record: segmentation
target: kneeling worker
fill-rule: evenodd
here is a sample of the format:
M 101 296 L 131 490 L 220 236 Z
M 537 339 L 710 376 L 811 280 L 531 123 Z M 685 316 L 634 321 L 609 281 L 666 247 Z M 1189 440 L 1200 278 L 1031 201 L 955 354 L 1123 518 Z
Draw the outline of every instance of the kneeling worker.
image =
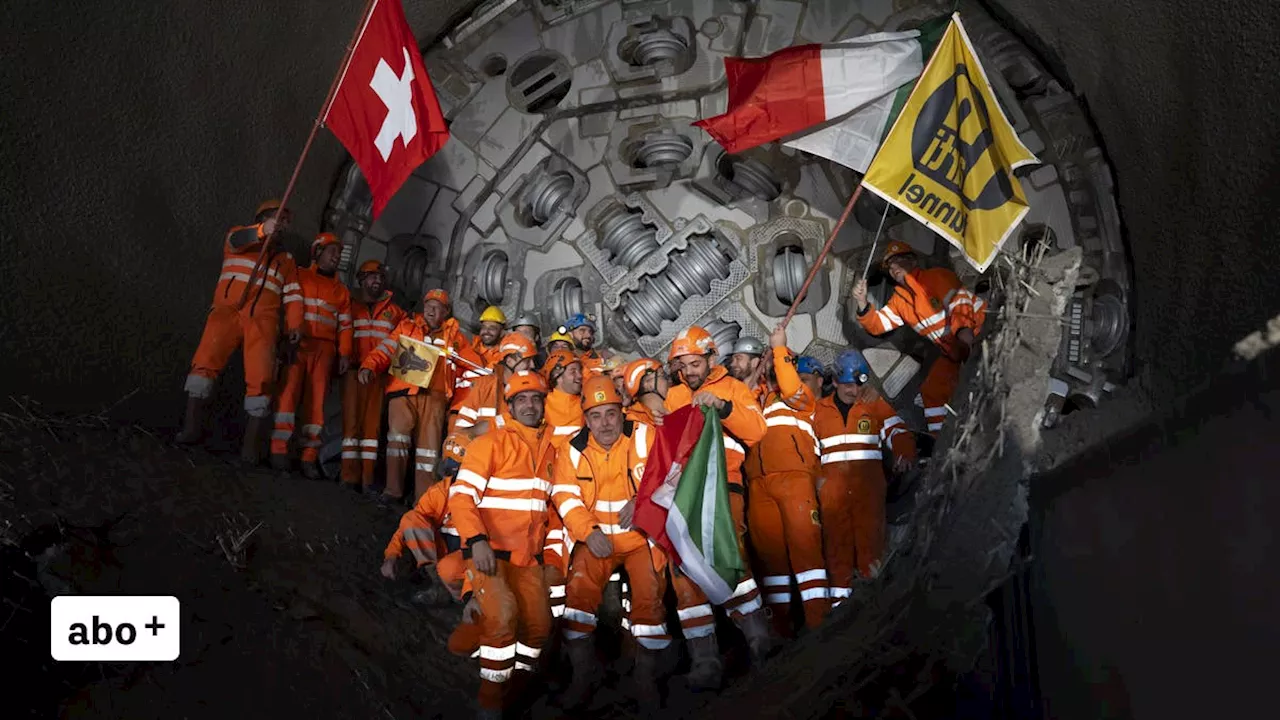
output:
M 645 462 L 656 436 L 652 427 L 624 419 L 622 400 L 609 377 L 597 375 L 586 380 L 581 401 L 587 428 L 577 433 L 559 451 L 553 475 L 553 500 L 575 542 L 568 580 L 564 635 L 574 677 L 566 696 L 566 706 L 575 707 L 587 700 L 602 671 L 592 640 L 603 592 L 614 572 L 625 567 L 630 583 L 629 627 L 639 648 L 633 672 L 638 698 L 644 707 L 652 709 L 659 705 L 655 674 L 657 653 L 671 642 L 664 620 L 665 556 L 630 526 L 635 498 Z
M 550 498 L 550 478 L 555 455 L 551 434 L 543 424 L 544 404 L 548 389 L 543 376 L 531 371 L 519 371 L 506 380 L 505 395 L 511 421 L 493 429 L 470 443 L 449 493 L 448 509 L 463 542 L 463 552 L 468 561 L 466 576 L 480 609 L 480 718 L 500 718 L 512 692 L 506 688 L 514 670 L 533 671 L 550 632 L 552 618 L 542 559 L 548 522 L 547 505 Z

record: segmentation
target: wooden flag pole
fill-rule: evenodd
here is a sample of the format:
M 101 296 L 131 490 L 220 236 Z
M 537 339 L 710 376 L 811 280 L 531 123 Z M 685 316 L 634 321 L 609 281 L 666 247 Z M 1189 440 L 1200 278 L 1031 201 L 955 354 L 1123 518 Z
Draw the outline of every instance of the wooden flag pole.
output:
M 302 166 L 322 125 L 326 118 L 351 59 L 356 45 L 366 26 L 370 15 L 378 0 L 367 0 L 356 28 L 346 48 L 338 71 L 335 75 L 327 94 L 324 103 L 311 128 L 273 218 L 277 225 L 295 187 Z M 265 282 L 263 264 L 275 234 L 265 239 L 247 283 L 237 304 L 237 309 L 243 308 L 255 283 L 258 281 L 260 272 Z

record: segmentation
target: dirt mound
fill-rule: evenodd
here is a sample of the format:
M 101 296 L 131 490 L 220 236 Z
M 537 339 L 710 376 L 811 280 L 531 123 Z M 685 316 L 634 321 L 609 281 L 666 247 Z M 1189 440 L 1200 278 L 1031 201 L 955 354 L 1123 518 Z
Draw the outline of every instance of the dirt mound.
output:
M 337 485 L 240 469 L 216 455 L 172 447 L 137 429 L 92 429 L 35 424 L 0 435 L 0 502 L 5 604 L 0 612 L 0 643 L 19 658 L 17 717 L 189 717 L 455 717 L 467 715 L 476 682 L 473 664 L 448 655 L 443 645 L 458 616 L 457 608 L 429 609 L 410 603 L 411 587 L 383 582 L 377 573 L 382 550 L 399 514 L 362 500 Z M 105 595 L 175 595 L 182 603 L 181 656 L 173 663 L 55 663 L 49 657 L 48 628 L 49 597 L 58 594 Z M 244 545 L 243 570 L 235 567 L 217 538 L 239 539 L 256 526 Z

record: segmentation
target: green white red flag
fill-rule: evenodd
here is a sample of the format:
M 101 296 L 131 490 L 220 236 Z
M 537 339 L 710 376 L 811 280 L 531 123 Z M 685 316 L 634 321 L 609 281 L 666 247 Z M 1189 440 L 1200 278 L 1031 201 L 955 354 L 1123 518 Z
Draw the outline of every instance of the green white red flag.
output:
M 665 416 L 647 464 L 637 496 L 633 525 L 666 551 L 671 562 L 700 587 L 712 603 L 724 604 L 745 574 L 745 564 L 740 552 L 730 506 L 722 427 L 716 412 L 690 406 Z

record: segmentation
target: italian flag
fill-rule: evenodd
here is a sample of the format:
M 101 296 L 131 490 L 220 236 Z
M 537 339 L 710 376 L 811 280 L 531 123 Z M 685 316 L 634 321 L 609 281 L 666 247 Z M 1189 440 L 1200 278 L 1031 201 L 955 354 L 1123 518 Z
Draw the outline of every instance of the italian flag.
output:
M 700 408 L 686 407 L 664 417 L 646 467 L 637 496 L 633 525 L 666 551 L 671 562 L 700 587 L 712 603 L 722 604 L 728 600 L 744 574 L 745 564 L 740 552 L 729 502 L 722 427 L 717 413 Z
M 762 58 L 727 58 L 728 112 L 693 123 L 707 131 L 730 154 L 774 141 L 836 162 L 864 174 L 945 31 L 950 18 L 936 18 L 915 30 L 879 33 L 823 44 L 812 44 L 789 47 Z

